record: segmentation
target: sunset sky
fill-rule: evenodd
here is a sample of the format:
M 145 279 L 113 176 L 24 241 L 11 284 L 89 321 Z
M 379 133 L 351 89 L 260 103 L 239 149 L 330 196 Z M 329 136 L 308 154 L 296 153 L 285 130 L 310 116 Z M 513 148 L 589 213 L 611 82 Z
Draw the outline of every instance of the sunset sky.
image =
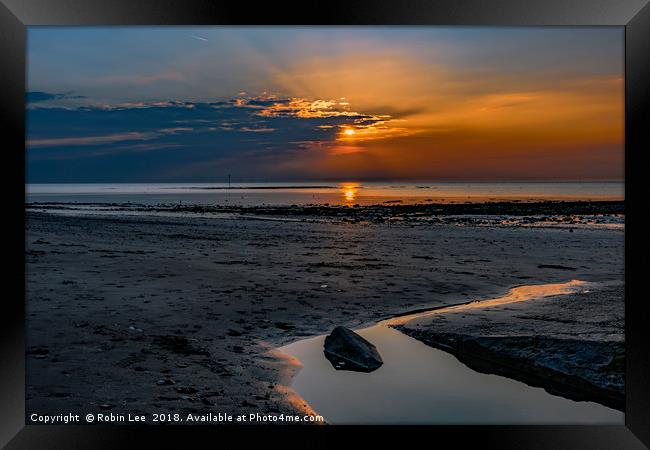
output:
M 229 174 L 239 181 L 502 180 L 623 180 L 624 165 L 623 134 L 623 28 L 344 27 L 129 27 L 68 28 L 30 27 L 28 33 L 28 92 L 27 173 L 29 182 L 221 182 Z

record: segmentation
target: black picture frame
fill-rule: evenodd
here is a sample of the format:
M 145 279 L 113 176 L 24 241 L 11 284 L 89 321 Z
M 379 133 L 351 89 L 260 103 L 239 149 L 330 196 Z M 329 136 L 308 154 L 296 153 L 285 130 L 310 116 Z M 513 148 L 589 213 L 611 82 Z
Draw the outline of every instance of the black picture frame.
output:
M 226 444 L 224 434 L 236 435 L 238 446 L 261 434 L 267 442 L 278 441 L 288 445 L 329 446 L 350 439 L 354 432 L 364 443 L 371 437 L 390 445 L 404 442 L 406 437 L 439 446 L 441 441 L 456 447 L 556 449 L 632 449 L 650 446 L 650 331 L 645 297 L 632 295 L 632 259 L 643 247 L 638 210 L 630 206 L 641 197 L 631 186 L 643 181 L 641 157 L 650 147 L 648 139 L 650 83 L 650 6 L 646 0 L 374 0 L 306 2 L 301 5 L 198 0 L 0 0 L 0 114 L 3 133 L 5 170 L 4 175 L 6 247 L 5 291 L 1 308 L 1 362 L 0 445 L 7 444 L 7 448 L 131 448 L 142 445 L 136 441 L 159 447 L 187 448 L 192 440 L 200 438 L 213 445 Z M 353 427 L 225 427 L 219 426 L 185 427 L 71 425 L 53 426 L 25 425 L 24 282 L 25 184 L 25 97 L 26 27 L 37 25 L 209 25 L 332 25 L 457 25 L 506 26 L 625 26 L 625 173 L 626 221 L 625 234 L 626 256 L 626 410 L 624 426 L 495 426 Z

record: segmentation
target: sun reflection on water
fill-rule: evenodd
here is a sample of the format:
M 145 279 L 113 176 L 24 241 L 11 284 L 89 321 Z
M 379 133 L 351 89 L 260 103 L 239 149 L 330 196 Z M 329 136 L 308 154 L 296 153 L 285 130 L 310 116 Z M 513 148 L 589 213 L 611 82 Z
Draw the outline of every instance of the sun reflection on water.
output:
M 356 198 L 357 197 L 358 185 L 354 184 L 345 184 L 341 186 L 342 195 L 344 200 L 347 205 L 352 205 Z

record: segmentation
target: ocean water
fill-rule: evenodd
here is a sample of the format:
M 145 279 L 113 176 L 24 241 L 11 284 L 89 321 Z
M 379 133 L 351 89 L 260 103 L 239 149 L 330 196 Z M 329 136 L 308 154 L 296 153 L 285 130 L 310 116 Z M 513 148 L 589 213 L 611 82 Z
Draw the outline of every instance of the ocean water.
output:
M 624 200 L 624 182 L 575 182 L 471 183 L 456 182 L 440 183 L 346 183 L 311 182 L 307 183 L 200 183 L 128 184 L 26 184 L 26 202 L 118 203 L 159 204 L 179 203 L 183 204 L 252 206 L 259 205 L 296 205 L 319 204 L 341 205 L 404 204 L 443 202 L 454 203 L 496 201 L 583 200 Z

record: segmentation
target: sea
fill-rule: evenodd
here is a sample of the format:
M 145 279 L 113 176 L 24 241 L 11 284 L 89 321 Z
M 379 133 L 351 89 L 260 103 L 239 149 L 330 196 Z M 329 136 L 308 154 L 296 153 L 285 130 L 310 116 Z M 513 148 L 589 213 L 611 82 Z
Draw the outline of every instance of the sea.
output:
M 128 203 L 149 205 L 162 204 L 253 206 L 266 205 L 349 205 L 453 203 L 508 201 L 579 200 L 591 201 L 604 200 L 624 200 L 624 182 L 616 181 L 599 182 L 453 182 L 409 183 L 366 182 L 240 183 L 172 183 L 46 184 L 27 184 L 25 190 L 26 202 L 71 203 Z

